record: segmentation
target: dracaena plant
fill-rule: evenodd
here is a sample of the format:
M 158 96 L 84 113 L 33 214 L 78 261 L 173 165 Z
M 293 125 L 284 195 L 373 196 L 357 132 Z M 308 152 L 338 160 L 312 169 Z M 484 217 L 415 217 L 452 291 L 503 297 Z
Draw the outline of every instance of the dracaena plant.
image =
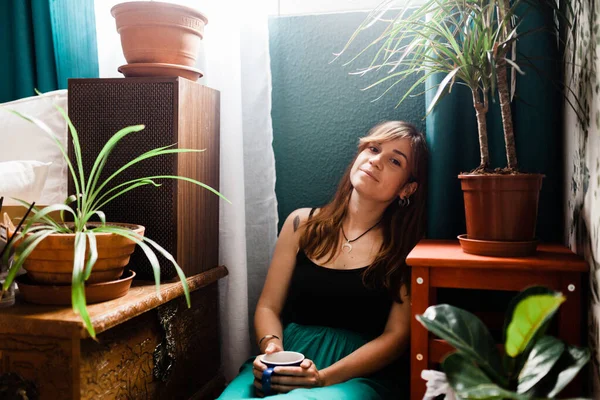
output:
M 417 320 L 428 330 L 446 341 L 457 350 L 443 360 L 442 367 L 453 390 L 461 399 L 511 399 L 524 400 L 554 398 L 577 374 L 590 358 L 589 350 L 567 344 L 556 338 L 545 334 L 551 319 L 565 299 L 562 294 L 540 286 L 535 286 L 524 290 L 513 299 L 506 314 L 504 329 L 504 353 L 499 351 L 490 333 L 482 321 L 474 315 L 464 310 L 448 305 L 438 305 L 429 307 L 424 314 L 417 316 Z
M 127 228 L 108 224 L 102 208 L 123 194 L 140 187 L 149 185 L 160 187 L 159 181 L 165 179 L 182 180 L 209 190 L 229 202 L 226 198 L 213 188 L 199 181 L 182 176 L 168 175 L 147 176 L 134 179 L 115 185 L 111 185 L 124 171 L 136 164 L 148 159 L 169 154 L 200 152 L 204 150 L 172 148 L 174 145 L 157 148 L 146 152 L 134 158 L 110 174 L 107 178 L 99 180 L 112 150 L 127 136 L 143 130 L 145 125 L 128 126 L 118 131 L 109 139 L 100 152 L 88 174 L 83 169 L 82 155 L 78 133 L 64 110 L 57 106 L 56 108 L 67 122 L 74 152 L 74 161 L 70 159 L 66 150 L 58 138 L 43 121 L 12 110 L 7 110 L 35 124 L 55 142 L 64 158 L 73 181 L 75 193 L 69 196 L 64 203 L 51 205 L 41 209 L 33 207 L 33 215 L 21 231 L 17 233 L 19 240 L 13 240 L 9 249 L 4 253 L 7 259 L 10 252 L 14 252 L 14 258 L 2 288 L 1 296 L 10 286 L 23 263 L 39 243 L 52 234 L 75 234 L 72 282 L 72 306 L 74 311 L 80 315 L 90 335 L 95 338 L 95 333 L 87 310 L 84 286 L 91 273 L 98 256 L 95 234 L 106 233 L 122 236 L 136 243 L 144 252 L 152 267 L 156 285 L 157 295 L 160 296 L 160 266 L 155 251 L 161 254 L 174 265 L 183 287 L 188 307 L 190 306 L 189 288 L 184 274 L 174 257 L 158 243 Z M 89 224 L 94 219 L 99 219 L 100 224 Z M 61 216 L 58 220 L 51 216 L 57 213 Z M 19 201 L 25 206 L 29 207 L 30 203 Z M 72 221 L 66 222 L 65 215 Z
M 398 105 L 410 96 L 416 94 L 426 80 L 433 75 L 442 74 L 443 78 L 440 83 L 427 111 L 428 114 L 446 94 L 450 93 L 455 84 L 465 85 L 470 89 L 477 118 L 480 149 L 480 169 L 486 169 L 489 164 L 489 156 L 486 117 L 489 105 L 489 93 L 494 83 L 492 63 L 494 50 L 512 40 L 510 36 L 505 37 L 502 22 L 497 19 L 495 3 L 488 0 L 431 0 L 413 10 L 409 4 L 401 8 L 391 20 L 385 20 L 385 14 L 394 6 L 395 1 L 385 1 L 368 16 L 338 55 L 343 54 L 360 32 L 370 27 L 379 20 L 388 23 L 381 35 L 346 63 L 352 63 L 369 50 L 375 50 L 375 55 L 367 67 L 358 70 L 357 74 L 364 75 L 374 70 L 387 69 L 387 75 L 366 88 L 368 89 L 384 84 L 389 85 L 380 97 L 390 91 L 399 83 L 415 75 L 418 77 L 415 83 L 401 95 Z
M 547 8 L 553 12 L 555 24 L 549 28 L 559 36 L 560 24 L 568 30 L 561 42 L 576 41 L 577 35 L 572 34 L 575 19 L 573 9 L 583 0 L 573 0 L 573 6 L 568 2 L 558 2 L 546 0 L 429 0 L 415 6 L 411 0 L 385 0 L 369 14 L 365 20 L 356 30 L 336 58 L 349 51 L 350 46 L 362 32 L 381 22 L 386 25 L 382 33 L 374 40 L 347 61 L 345 65 L 355 62 L 368 52 L 375 53 L 367 67 L 360 68 L 352 74 L 362 75 L 381 70 L 387 71 L 386 76 L 369 85 L 365 90 L 387 84 L 387 87 L 377 99 L 394 89 L 397 84 L 416 75 L 417 81 L 401 95 L 397 106 L 411 96 L 422 94 L 421 89 L 425 81 L 433 75 L 441 74 L 442 78 L 427 110 L 429 114 L 443 97 L 451 92 L 455 84 L 467 86 L 471 92 L 477 120 L 480 150 L 480 165 L 473 172 L 489 170 L 489 157 L 486 117 L 489 106 L 488 98 L 497 92 L 503 124 L 508 173 L 518 172 L 511 107 L 516 85 L 516 73 L 523 73 L 522 67 L 527 66 L 537 71 L 534 62 L 523 54 L 517 61 L 516 40 L 541 29 L 520 29 L 527 16 L 519 17 L 519 8 Z M 567 102 L 580 118 L 583 108 L 578 99 L 570 87 L 559 82 L 553 82 L 561 88 Z

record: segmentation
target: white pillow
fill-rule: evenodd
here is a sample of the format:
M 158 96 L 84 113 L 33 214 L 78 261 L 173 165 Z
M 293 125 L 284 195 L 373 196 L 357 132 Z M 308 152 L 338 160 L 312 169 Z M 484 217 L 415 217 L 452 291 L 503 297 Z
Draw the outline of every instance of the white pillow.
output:
M 0 197 L 4 197 L 3 205 L 20 205 L 20 203 L 12 198 L 26 201 L 30 203 L 33 202 L 40 203 L 41 195 L 48 175 L 48 171 L 51 164 L 37 161 L 10 161 L 6 162 L 0 162 Z
M 45 186 L 38 201 L 40 205 L 45 205 L 63 202 L 67 196 L 67 166 L 59 149 L 54 141 L 44 132 L 34 124 L 4 110 L 0 110 L 0 162 L 22 160 L 36 160 L 46 163 L 52 163 L 49 168 Z M 7 103 L 0 104 L 0 108 L 8 108 L 39 119 L 48 125 L 66 148 L 67 144 L 67 126 L 66 122 L 54 106 L 55 103 L 67 111 L 67 90 L 58 90 L 38 96 L 34 96 Z

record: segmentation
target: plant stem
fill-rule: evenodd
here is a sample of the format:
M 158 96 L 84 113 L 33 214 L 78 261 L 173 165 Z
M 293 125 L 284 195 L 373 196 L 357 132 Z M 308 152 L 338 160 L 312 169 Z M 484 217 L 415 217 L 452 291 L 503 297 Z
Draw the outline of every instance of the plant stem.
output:
M 480 155 L 481 159 L 479 169 L 484 170 L 488 168 L 489 164 L 489 153 L 487 131 L 487 127 L 486 118 L 487 108 L 485 104 L 480 101 L 477 89 L 472 89 L 473 101 L 474 107 L 476 111 L 476 115 L 477 119 L 480 149 Z
M 499 51 L 496 46 L 496 64 L 497 82 L 500 106 L 504 134 L 507 163 L 508 168 L 516 171 L 518 167 L 514 137 L 514 132 L 512 120 L 511 99 L 508 91 L 507 70 L 507 65 L 505 56 L 510 53 L 511 43 L 507 41 L 506 47 Z M 510 12 L 510 4 L 509 0 L 499 0 L 498 9 L 499 20 L 503 22 L 502 35 L 504 40 L 508 39 L 509 29 L 511 27 L 510 20 L 507 16 Z
M 517 170 L 518 168 L 513 126 L 510 96 L 508 91 L 507 74 L 507 65 L 504 52 L 500 52 L 497 56 L 496 62 L 497 64 L 497 82 L 499 98 L 504 134 L 507 163 L 508 169 Z

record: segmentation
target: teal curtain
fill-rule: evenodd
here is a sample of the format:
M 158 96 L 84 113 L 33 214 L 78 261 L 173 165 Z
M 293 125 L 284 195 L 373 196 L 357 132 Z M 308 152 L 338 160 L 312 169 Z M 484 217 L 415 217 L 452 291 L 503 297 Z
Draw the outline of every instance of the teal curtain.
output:
M 98 64 L 95 21 L 93 0 L 1 0 L 0 5 L 0 51 L 4 60 L 0 65 L 0 103 L 34 95 L 34 89 L 44 92 L 58 89 L 67 88 L 67 78 L 98 77 Z
M 562 98 L 559 90 L 560 74 L 560 58 L 556 37 L 553 32 L 553 16 L 551 10 L 540 7 L 523 6 L 519 13 L 523 19 L 520 31 L 534 32 L 523 36 L 517 43 L 518 57 L 529 65 L 523 68 L 525 75 L 517 75 L 516 94 L 512 106 L 517 152 L 520 170 L 524 172 L 545 174 L 541 191 L 536 235 L 544 241 L 563 242 L 562 171 L 561 133 L 562 129 Z M 465 86 L 456 86 L 450 94 L 443 99 L 427 118 L 426 123 L 427 140 L 431 150 L 428 209 L 428 238 L 452 239 L 461 234 L 466 233 L 462 192 L 457 174 L 474 169 L 479 163 L 479 151 L 476 119 L 470 91 Z M 495 98 L 490 104 L 487 118 L 490 154 L 492 167 L 506 167 L 503 133 L 498 102 Z M 426 106 L 430 104 L 436 90 L 429 90 L 438 84 L 444 76 L 436 76 L 426 82 Z

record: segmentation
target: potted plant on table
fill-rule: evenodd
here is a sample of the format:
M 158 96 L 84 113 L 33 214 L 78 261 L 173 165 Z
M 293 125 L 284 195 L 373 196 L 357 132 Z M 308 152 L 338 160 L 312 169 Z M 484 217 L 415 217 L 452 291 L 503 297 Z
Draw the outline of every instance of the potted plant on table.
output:
M 204 183 L 186 177 L 167 175 L 141 177 L 110 186 L 122 172 L 142 161 L 168 154 L 204 151 L 191 149 L 178 149 L 167 146 L 151 150 L 136 157 L 112 173 L 105 179 L 99 180 L 106 162 L 112 151 L 125 136 L 144 130 L 144 125 L 129 126 L 120 130 L 109 139 L 99 154 L 87 176 L 84 171 L 78 134 L 63 108 L 56 107 L 68 124 L 74 150 L 75 160 L 71 160 L 57 136 L 41 121 L 11 110 L 15 114 L 35 124 L 53 139 L 65 159 L 74 184 L 76 193 L 68 197 L 63 204 L 50 205 L 42 209 L 38 209 L 25 202 L 22 204 L 32 209 L 33 215 L 20 232 L 16 232 L 16 240 L 12 240 L 5 254 L 5 263 L 12 249 L 15 256 L 0 293 L 0 298 L 10 286 L 22 266 L 28 271 L 28 279 L 39 285 L 71 285 L 71 303 L 74 311 L 80 315 L 90 335 L 96 337 L 86 306 L 86 282 L 91 283 L 111 281 L 120 277 L 136 245 L 140 246 L 149 260 L 153 269 L 158 297 L 160 282 L 160 266 L 155 251 L 161 254 L 174 265 L 183 287 L 188 306 L 190 302 L 189 289 L 183 272 L 172 255 L 156 242 L 144 236 L 143 226 L 115 223 L 107 223 L 105 215 L 101 210 L 107 204 L 125 193 L 140 187 L 150 185 L 160 187 L 158 181 L 164 179 L 174 179 L 186 181 L 204 188 L 229 201 L 217 191 Z M 58 212 L 61 218 L 53 218 L 50 214 Z M 94 218 L 100 222 L 91 222 Z
M 398 104 L 414 94 L 427 79 L 436 74 L 444 75 L 428 108 L 427 114 L 458 84 L 467 86 L 471 90 L 478 128 L 480 163 L 473 171 L 458 175 L 464 192 L 467 234 L 460 237 L 462 246 L 471 245 L 466 251 L 484 253 L 491 255 L 522 255 L 536 250 L 535 229 L 539 196 L 543 175 L 519 173 L 518 169 L 510 108 L 507 73 L 509 67 L 520 71 L 515 61 L 514 45 L 517 38 L 517 30 L 512 23 L 519 0 L 510 5 L 507 0 L 431 0 L 409 12 L 408 6 L 402 7 L 380 36 L 348 62 L 352 62 L 369 49 L 376 49 L 376 54 L 369 66 L 359 71 L 361 75 L 383 68 L 390 68 L 386 77 L 372 84 L 368 88 L 392 81 L 385 94 L 398 83 L 415 74 L 419 75 L 418 79 L 403 95 Z M 497 91 L 499 95 L 506 147 L 507 167 L 494 170 L 490 168 L 486 114 L 489 108 L 489 98 Z M 337 56 L 341 55 L 359 33 L 381 19 L 395 2 L 386 1 L 370 14 Z M 482 242 L 498 246 L 481 249 L 471 247 Z
M 538 285 L 524 290 L 513 299 L 506 313 L 504 329 L 504 354 L 500 354 L 490 333 L 481 320 L 469 312 L 446 304 L 429 307 L 423 315 L 417 315 L 418 321 L 428 330 L 452 345 L 457 351 L 446 356 L 442 363 L 442 368 L 453 391 L 462 399 L 513 399 L 517 400 L 555 398 L 572 380 L 589 360 L 590 350 L 567 344 L 545 333 L 552 318 L 565 299 L 562 294 Z

